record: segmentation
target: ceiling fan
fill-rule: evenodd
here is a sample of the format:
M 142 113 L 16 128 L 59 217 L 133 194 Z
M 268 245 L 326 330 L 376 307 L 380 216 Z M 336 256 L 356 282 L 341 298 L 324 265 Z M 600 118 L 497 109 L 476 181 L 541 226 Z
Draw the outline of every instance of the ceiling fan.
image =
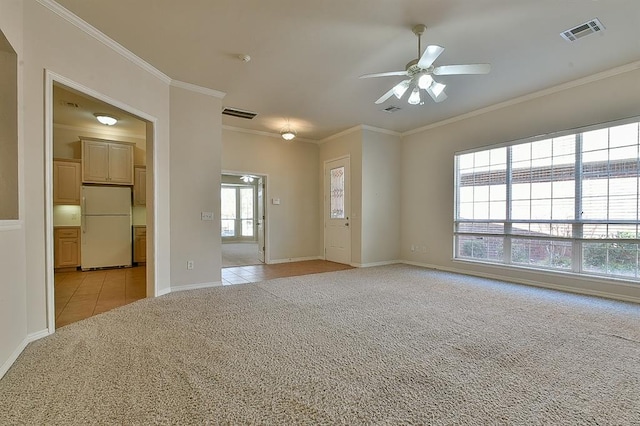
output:
M 421 54 L 421 37 L 426 29 L 426 25 L 420 24 L 413 27 L 412 31 L 418 38 L 418 58 L 409 62 L 404 71 L 394 71 L 362 75 L 360 78 L 367 78 L 393 76 L 404 76 L 409 77 L 393 87 L 374 102 L 379 105 L 394 95 L 400 100 L 406 92 L 411 92 L 407 102 L 414 105 L 423 104 L 420 95 L 420 89 L 425 90 L 435 102 L 442 102 L 448 97 L 444 91 L 446 85 L 435 80 L 432 76 L 474 74 L 488 74 L 491 68 L 490 64 L 445 65 L 433 66 L 434 62 L 445 49 L 439 45 L 429 45 Z

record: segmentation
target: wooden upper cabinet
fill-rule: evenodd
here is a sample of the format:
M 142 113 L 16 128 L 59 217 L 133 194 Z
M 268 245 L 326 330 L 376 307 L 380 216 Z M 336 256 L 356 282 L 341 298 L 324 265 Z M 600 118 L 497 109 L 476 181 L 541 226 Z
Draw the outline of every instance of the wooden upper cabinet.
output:
M 54 160 L 53 165 L 53 204 L 80 205 L 81 175 L 81 162 L 78 160 Z
M 133 185 L 133 144 L 97 139 L 82 139 L 82 181 L 85 183 L 95 183 L 125 185 Z
M 134 183 L 133 198 L 134 200 L 133 205 L 138 206 L 146 206 L 146 168 L 143 166 L 136 166 L 134 169 Z

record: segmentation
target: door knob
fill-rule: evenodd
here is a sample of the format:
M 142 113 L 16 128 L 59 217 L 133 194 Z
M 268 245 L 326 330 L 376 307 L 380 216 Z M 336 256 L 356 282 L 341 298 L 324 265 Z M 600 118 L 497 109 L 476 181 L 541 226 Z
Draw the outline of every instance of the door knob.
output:
M 349 223 L 345 223 L 345 226 L 349 226 Z

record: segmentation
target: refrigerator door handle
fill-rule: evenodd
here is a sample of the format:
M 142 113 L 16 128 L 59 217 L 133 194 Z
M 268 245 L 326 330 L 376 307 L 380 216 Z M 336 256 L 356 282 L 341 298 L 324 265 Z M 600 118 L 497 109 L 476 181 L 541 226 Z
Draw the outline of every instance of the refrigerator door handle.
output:
M 81 208 L 81 224 L 82 234 L 86 233 L 86 219 L 85 215 L 86 213 L 86 199 L 83 195 L 82 199 Z

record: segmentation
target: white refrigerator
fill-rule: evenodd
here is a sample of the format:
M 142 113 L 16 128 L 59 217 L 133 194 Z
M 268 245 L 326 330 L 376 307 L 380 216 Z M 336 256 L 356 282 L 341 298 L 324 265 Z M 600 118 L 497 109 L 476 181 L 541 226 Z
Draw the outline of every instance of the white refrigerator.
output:
M 96 186 L 82 185 L 81 222 L 81 270 L 96 268 L 132 266 L 132 246 L 131 187 L 119 186 Z

